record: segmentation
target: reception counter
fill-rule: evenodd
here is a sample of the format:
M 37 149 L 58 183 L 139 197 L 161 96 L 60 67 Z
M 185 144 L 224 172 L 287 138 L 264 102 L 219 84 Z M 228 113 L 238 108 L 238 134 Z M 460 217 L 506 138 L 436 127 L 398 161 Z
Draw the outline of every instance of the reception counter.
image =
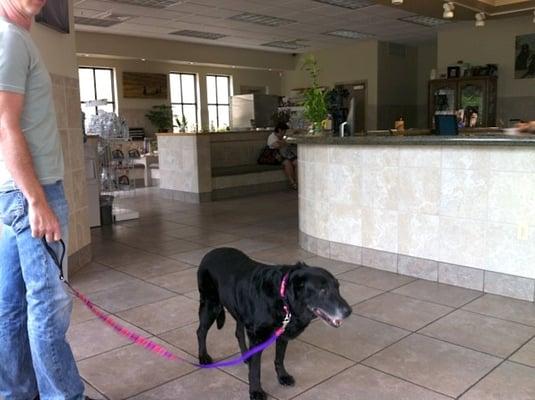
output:
M 535 136 L 478 135 L 449 137 L 429 136 L 351 137 L 347 138 L 296 136 L 289 140 L 298 144 L 299 162 L 299 224 L 302 248 L 322 256 L 425 279 L 531 301 L 535 298 Z

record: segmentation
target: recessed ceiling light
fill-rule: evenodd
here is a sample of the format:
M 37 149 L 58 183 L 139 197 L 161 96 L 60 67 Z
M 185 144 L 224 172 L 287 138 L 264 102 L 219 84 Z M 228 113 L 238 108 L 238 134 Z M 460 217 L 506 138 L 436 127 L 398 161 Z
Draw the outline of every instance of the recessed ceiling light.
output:
M 298 39 L 293 41 L 275 41 L 267 43 L 262 44 L 261 46 L 279 48 L 284 49 L 295 50 L 308 47 L 309 46 L 301 43 L 298 43 Z
M 429 27 L 434 27 L 450 23 L 450 22 L 442 19 L 424 16 L 419 15 L 415 15 L 411 16 L 399 18 L 399 20 L 402 21 L 418 25 Z
M 146 61 L 146 58 L 141 58 L 141 61 L 144 62 Z
M 274 27 L 294 23 L 298 21 L 288 19 L 270 16 L 258 14 L 246 13 L 241 14 L 235 15 L 229 18 L 231 20 L 256 24 L 267 26 L 271 26 Z
M 227 35 L 218 33 L 208 32 L 189 30 L 181 30 L 179 31 L 172 32 L 169 34 L 173 35 L 191 37 L 204 39 L 215 40 L 223 38 L 227 36 Z
M 143 7 L 156 8 L 162 9 L 173 5 L 181 3 L 181 1 L 173 0 L 114 0 L 115 3 L 122 3 L 139 6 Z
M 348 30 L 335 30 L 337 31 L 325 32 L 324 35 L 333 36 L 349 39 L 357 39 L 370 38 L 375 37 L 375 35 L 356 31 Z
M 312 0 L 314 1 L 325 4 L 355 10 L 353 9 L 358 9 L 371 6 L 376 4 L 375 1 L 369 0 Z

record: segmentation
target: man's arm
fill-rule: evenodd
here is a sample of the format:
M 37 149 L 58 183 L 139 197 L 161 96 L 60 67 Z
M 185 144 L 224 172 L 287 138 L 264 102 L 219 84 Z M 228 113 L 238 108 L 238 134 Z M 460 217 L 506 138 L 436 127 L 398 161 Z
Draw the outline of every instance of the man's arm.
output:
M 59 221 L 49 205 L 42 187 L 37 178 L 29 148 L 20 126 L 20 120 L 24 103 L 24 95 L 12 92 L 0 91 L 0 146 L 6 166 L 16 184 L 21 190 L 28 202 L 30 226 L 34 237 L 45 237 L 48 242 L 60 240 L 61 236 Z

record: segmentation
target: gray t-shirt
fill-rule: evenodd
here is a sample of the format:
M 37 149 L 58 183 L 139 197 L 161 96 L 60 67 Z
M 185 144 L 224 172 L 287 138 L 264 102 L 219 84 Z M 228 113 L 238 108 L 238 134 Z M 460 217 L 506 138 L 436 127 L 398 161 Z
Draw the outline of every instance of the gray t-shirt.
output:
M 37 177 L 42 185 L 54 183 L 64 178 L 64 163 L 60 137 L 57 125 L 53 99 L 51 79 L 37 48 L 27 31 L 0 17 L 0 91 L 5 91 L 24 94 L 24 106 L 20 121 L 20 125 L 29 147 Z M 3 154 L 0 150 L 0 192 L 17 188 L 5 164 Z

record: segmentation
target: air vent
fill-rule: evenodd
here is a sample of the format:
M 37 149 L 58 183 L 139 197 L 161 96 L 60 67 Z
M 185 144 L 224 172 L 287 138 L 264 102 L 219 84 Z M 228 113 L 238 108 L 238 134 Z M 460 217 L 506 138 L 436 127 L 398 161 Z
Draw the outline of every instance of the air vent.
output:
M 262 44 L 261 46 L 277 48 L 292 50 L 295 50 L 308 47 L 309 46 L 301 43 L 298 43 L 299 40 L 295 40 L 293 41 L 276 41 Z
M 208 32 L 197 31 L 191 30 L 181 30 L 179 31 L 172 32 L 169 34 L 173 35 L 190 37 L 203 39 L 214 40 L 220 39 L 229 36 L 223 34 Z
M 231 17 L 228 19 L 237 21 L 251 23 L 266 26 L 276 27 L 278 26 L 285 25 L 297 22 L 298 21 L 293 20 L 264 15 L 248 13 L 243 13 Z
M 180 3 L 180 1 L 174 0 L 114 0 L 113 2 L 117 3 L 121 3 L 139 6 L 143 7 L 163 9 L 164 8 Z
M 449 21 L 442 19 L 418 15 L 414 15 L 414 16 L 399 18 L 400 21 L 428 27 L 433 27 L 442 25 L 450 23 Z
M 82 17 L 78 17 L 76 15 L 74 20 L 75 24 L 82 25 L 100 27 L 110 27 L 121 23 L 124 22 L 120 20 L 108 19 L 90 18 Z
M 375 35 L 356 31 L 346 30 L 335 30 L 337 31 L 325 32 L 324 35 L 339 37 L 349 39 L 360 39 L 371 38 L 375 37 Z
M 375 1 L 369 0 L 313 0 L 313 1 L 334 6 L 353 10 L 368 7 L 376 4 Z

